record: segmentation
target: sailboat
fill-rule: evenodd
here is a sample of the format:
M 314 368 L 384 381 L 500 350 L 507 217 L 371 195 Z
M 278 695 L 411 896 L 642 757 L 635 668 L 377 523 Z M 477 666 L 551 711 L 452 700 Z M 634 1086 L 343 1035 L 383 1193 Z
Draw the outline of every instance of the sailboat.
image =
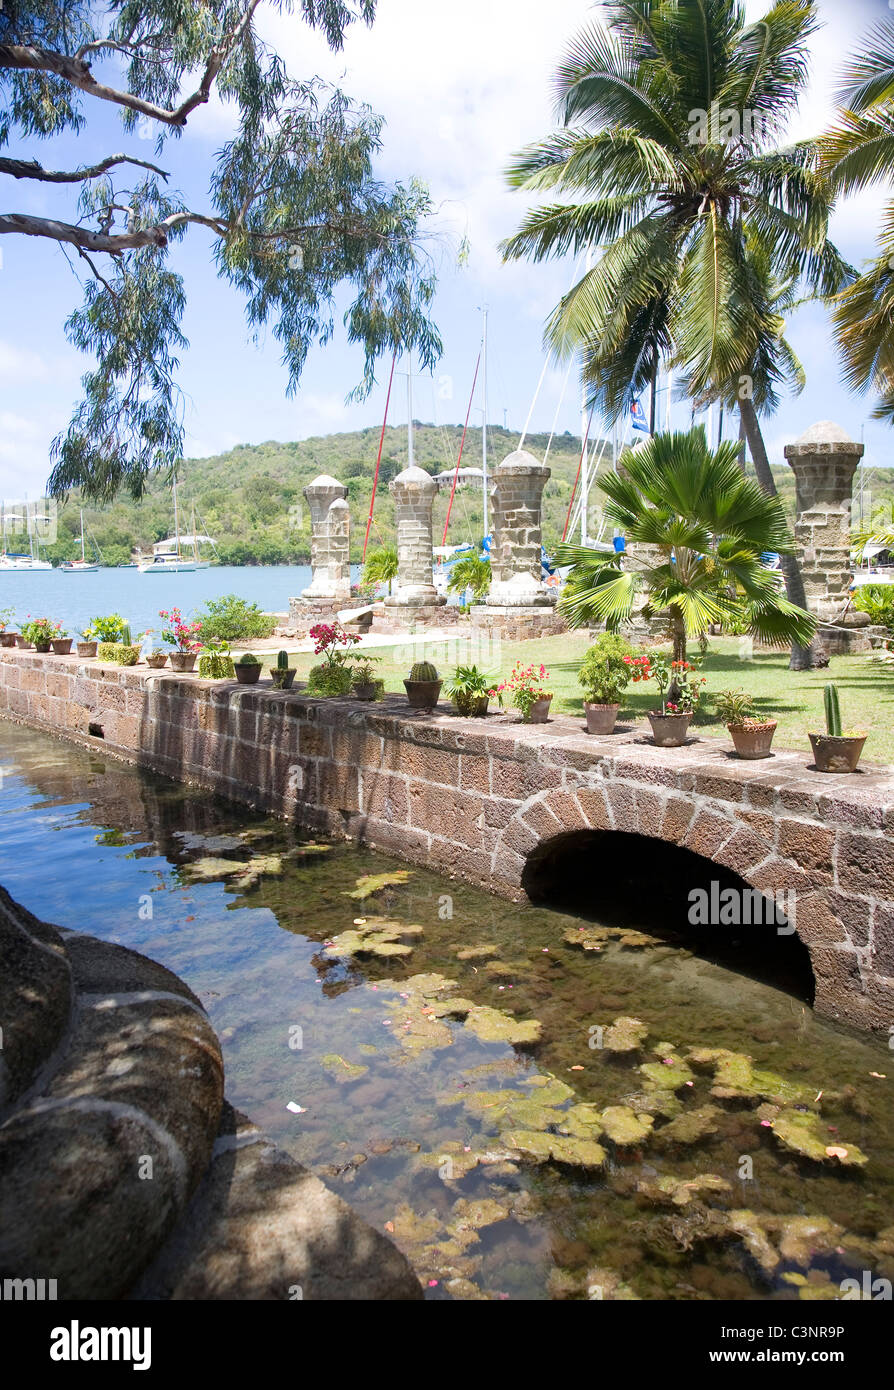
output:
M 80 522 L 81 556 L 80 560 L 62 562 L 59 567 L 60 571 L 67 573 L 83 573 L 96 572 L 100 567 L 99 562 L 87 562 L 85 554 L 85 545 L 83 508 L 80 512 Z
M 139 573 L 176 573 L 187 572 L 209 568 L 211 562 L 200 557 L 199 546 L 203 544 L 215 545 L 212 538 L 198 533 L 196 527 L 195 508 L 192 509 L 192 532 L 182 536 L 179 529 L 179 516 L 176 474 L 172 483 L 175 535 L 153 545 L 153 558 L 138 564 Z M 184 553 L 183 546 L 192 546 L 192 555 Z
M 39 556 L 39 540 L 37 547 L 37 554 L 35 554 L 35 537 L 31 519 L 32 504 L 26 504 L 27 527 L 30 545 L 30 553 L 14 552 L 8 552 L 4 549 L 0 555 L 0 571 L 52 571 L 53 566 L 50 561 L 41 560 Z

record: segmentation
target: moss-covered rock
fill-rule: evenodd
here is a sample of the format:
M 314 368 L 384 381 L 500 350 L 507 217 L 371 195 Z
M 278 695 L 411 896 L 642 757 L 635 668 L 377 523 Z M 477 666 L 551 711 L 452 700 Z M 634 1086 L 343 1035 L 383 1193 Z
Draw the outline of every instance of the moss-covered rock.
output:
M 869 1159 L 856 1145 L 849 1143 L 828 1144 L 828 1135 L 822 1131 L 822 1118 L 815 1113 L 788 1109 L 781 1111 L 771 1124 L 773 1133 L 778 1141 L 788 1150 L 819 1163 L 838 1164 L 848 1167 L 863 1167 Z
M 605 1134 L 618 1146 L 634 1145 L 643 1143 L 650 1137 L 654 1120 L 652 1116 L 647 1114 L 636 1114 L 629 1106 L 608 1106 L 602 1111 L 601 1122 Z
M 602 1043 L 604 1049 L 615 1053 L 631 1052 L 639 1050 L 649 1031 L 648 1025 L 637 1018 L 622 1016 L 614 1020 L 604 1033 Z
M 564 1164 L 589 1168 L 602 1167 L 606 1157 L 605 1150 L 597 1143 L 581 1138 L 522 1130 L 503 1132 L 502 1140 L 510 1147 L 539 1162 L 545 1162 L 551 1159 Z
M 716 1120 L 720 1113 L 716 1106 L 708 1104 L 701 1107 L 681 1113 L 669 1123 L 656 1132 L 656 1139 L 663 1144 L 676 1144 L 685 1145 L 695 1143 L 717 1132 Z
M 397 870 L 376 875 L 363 875 L 357 879 L 355 888 L 350 891 L 346 891 L 344 895 L 355 900 L 364 901 L 389 887 L 404 885 L 413 875 L 411 870 Z

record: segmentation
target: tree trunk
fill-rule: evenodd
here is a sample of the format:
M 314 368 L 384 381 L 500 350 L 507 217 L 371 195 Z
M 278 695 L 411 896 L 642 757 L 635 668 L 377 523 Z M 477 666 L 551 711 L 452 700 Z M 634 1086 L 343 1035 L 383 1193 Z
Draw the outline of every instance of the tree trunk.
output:
M 739 399 L 740 417 L 751 454 L 757 478 L 762 489 L 768 496 L 778 496 L 758 419 L 753 403 L 750 399 Z M 782 570 L 787 597 L 795 605 L 809 611 L 799 563 L 795 555 L 781 556 Z M 791 649 L 790 670 L 811 670 L 813 650 L 811 646 L 803 647 L 793 643 Z
M 685 625 L 681 614 L 672 610 L 671 629 L 673 644 L 673 661 L 685 661 L 687 652 L 687 641 Z
M 740 442 L 739 457 L 739 465 L 744 476 L 746 472 L 746 432 L 744 419 L 740 410 L 739 429 L 739 438 Z
M 655 436 L 656 407 L 657 383 L 659 363 L 659 356 L 656 349 L 653 357 L 651 387 L 650 418 L 650 435 Z

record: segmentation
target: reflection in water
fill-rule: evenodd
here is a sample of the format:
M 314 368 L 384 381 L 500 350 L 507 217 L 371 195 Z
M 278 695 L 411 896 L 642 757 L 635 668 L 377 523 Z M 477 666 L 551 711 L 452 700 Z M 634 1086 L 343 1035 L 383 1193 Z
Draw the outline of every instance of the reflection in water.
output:
M 0 882 L 39 917 L 141 950 L 180 974 L 201 997 L 224 1046 L 228 1098 L 402 1246 L 413 1261 L 431 1297 L 784 1298 L 837 1296 L 844 1277 L 894 1277 L 894 1164 L 888 1051 L 882 1044 L 818 1021 L 797 995 L 805 980 L 789 980 L 796 994 L 720 965 L 662 937 L 676 907 L 664 903 L 661 922 L 648 920 L 649 900 L 630 905 L 623 924 L 590 901 L 585 918 L 539 905 L 515 905 L 346 843 L 304 842 L 286 825 L 15 726 L 0 723 Z

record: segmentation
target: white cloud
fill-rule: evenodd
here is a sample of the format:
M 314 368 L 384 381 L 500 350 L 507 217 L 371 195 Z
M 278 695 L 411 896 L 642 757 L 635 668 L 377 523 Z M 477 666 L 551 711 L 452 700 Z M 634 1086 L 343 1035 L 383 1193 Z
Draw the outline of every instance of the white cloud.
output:
M 5 384 L 46 380 L 49 374 L 48 364 L 40 354 L 26 347 L 0 339 L 0 383 Z

